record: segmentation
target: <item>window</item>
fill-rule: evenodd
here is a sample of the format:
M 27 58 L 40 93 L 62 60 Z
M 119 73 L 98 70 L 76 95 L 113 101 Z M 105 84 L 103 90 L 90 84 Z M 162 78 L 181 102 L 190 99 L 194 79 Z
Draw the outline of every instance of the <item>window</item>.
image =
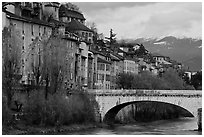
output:
M 107 64 L 106 67 L 106 71 L 110 71 L 110 65 Z
M 110 75 L 106 74 L 106 81 L 110 81 Z
M 40 31 L 41 27 L 39 24 L 39 36 L 41 36 L 41 35 Z
M 73 42 L 70 42 L 70 46 L 72 50 L 73 48 Z
M 84 32 L 82 32 L 82 36 L 84 36 Z
M 98 63 L 97 66 L 98 71 L 99 70 L 103 70 L 104 72 L 105 68 L 105 64 Z
M 24 28 L 24 22 L 22 22 L 22 34 L 25 35 Z
M 105 65 L 103 64 L 101 64 L 100 70 L 105 70 Z
M 89 33 L 89 37 L 91 37 L 91 33 Z
M 46 33 L 46 27 L 44 27 L 44 33 Z
M 104 74 L 101 74 L 101 78 L 102 76 L 101 80 L 104 81 Z
M 31 27 L 31 34 L 34 35 L 34 29 L 32 24 Z
M 98 80 L 104 81 L 104 74 L 98 74 Z

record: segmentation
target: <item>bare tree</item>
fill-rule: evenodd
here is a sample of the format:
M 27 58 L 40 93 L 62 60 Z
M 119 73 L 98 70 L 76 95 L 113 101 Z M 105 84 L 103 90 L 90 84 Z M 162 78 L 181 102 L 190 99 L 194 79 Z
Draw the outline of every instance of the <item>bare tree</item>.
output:
M 13 93 L 13 89 L 17 84 L 18 86 L 19 81 L 21 78 L 20 72 L 21 60 L 21 47 L 23 43 L 21 38 L 20 34 L 16 31 L 15 26 L 11 25 L 7 28 L 6 26 L 3 30 L 2 33 L 2 82 L 3 90 L 4 90 L 7 97 L 7 103 L 9 108 L 10 106 L 14 92 Z
M 68 45 L 66 40 L 63 40 L 61 36 L 59 35 L 52 35 L 48 38 L 46 37 L 41 39 L 41 40 L 37 38 L 36 39 L 30 46 L 31 51 L 30 49 L 31 54 L 28 55 L 30 55 L 35 54 L 35 58 L 34 56 L 33 58 L 29 56 L 29 58 L 32 58 L 31 67 L 32 65 L 32 70 L 35 76 L 35 80 L 37 85 L 44 85 L 45 87 L 45 97 L 47 100 L 49 92 L 51 94 L 57 93 L 55 92 L 62 90 L 63 86 L 63 84 L 68 75 L 70 75 L 70 65 L 71 61 L 70 57 L 71 55 L 70 45 Z

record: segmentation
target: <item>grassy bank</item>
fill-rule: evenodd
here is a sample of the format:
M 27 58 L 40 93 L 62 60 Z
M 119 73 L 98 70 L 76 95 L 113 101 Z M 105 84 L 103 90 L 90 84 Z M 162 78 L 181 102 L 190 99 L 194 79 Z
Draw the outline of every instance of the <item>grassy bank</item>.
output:
M 103 125 L 95 123 L 89 123 L 85 124 L 85 123 L 83 124 L 74 124 L 67 126 L 54 127 L 48 126 L 49 127 L 39 126 L 27 126 L 23 124 L 16 125 L 15 127 L 3 127 L 2 134 L 5 135 L 51 135 L 66 134 L 70 134 L 74 132 L 80 132 L 85 130 L 89 130 L 91 129 L 103 127 Z

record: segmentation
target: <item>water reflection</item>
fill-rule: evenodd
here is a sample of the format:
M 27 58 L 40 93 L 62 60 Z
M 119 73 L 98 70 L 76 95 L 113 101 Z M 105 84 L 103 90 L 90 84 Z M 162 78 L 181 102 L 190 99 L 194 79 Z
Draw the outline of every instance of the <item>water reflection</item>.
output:
M 75 133 L 63 133 L 66 134 L 72 134 L 95 135 L 111 135 L 115 134 L 120 135 L 201 135 L 202 133 L 194 130 L 198 129 L 197 128 L 197 122 L 195 118 L 184 118 L 180 119 L 168 120 L 163 120 L 145 123 L 139 122 L 138 123 L 125 125 L 117 124 L 111 127 L 107 128 L 98 128 L 85 131 L 83 131 Z

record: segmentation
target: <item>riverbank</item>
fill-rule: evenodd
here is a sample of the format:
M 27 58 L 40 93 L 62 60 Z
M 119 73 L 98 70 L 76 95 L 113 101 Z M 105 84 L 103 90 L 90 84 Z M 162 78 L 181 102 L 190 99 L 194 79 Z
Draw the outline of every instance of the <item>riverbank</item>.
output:
M 46 127 L 34 126 L 20 125 L 20 124 L 15 126 L 9 127 L 2 127 L 2 135 L 48 135 L 63 134 L 63 132 L 70 133 L 75 132 L 80 132 L 84 130 L 87 130 L 97 128 L 107 127 L 108 126 L 104 124 L 94 123 L 89 123 L 87 124 L 73 124 L 68 126 L 52 127 Z

